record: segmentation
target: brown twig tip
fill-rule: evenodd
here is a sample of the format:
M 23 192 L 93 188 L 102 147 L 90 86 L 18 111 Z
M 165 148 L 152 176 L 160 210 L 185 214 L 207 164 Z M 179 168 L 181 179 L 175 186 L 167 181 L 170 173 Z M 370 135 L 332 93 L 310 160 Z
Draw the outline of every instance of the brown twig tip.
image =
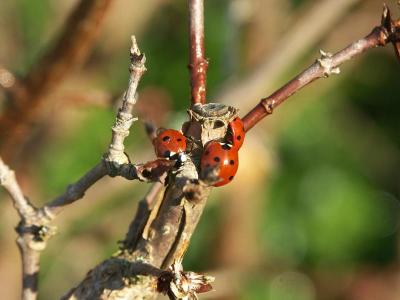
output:
M 391 42 L 394 48 L 395 53 L 400 62 L 400 19 L 394 20 L 393 19 L 391 15 L 390 9 L 388 7 L 386 3 L 384 3 L 381 21 L 381 26 L 386 29 L 387 33 L 387 37 L 386 35 L 387 40 Z

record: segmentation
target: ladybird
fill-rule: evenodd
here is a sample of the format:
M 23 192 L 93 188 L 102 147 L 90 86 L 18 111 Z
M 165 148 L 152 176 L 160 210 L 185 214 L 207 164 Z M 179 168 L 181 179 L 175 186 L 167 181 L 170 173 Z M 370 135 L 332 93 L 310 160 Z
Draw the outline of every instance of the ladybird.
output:
M 164 158 L 170 158 L 177 154 L 186 151 L 186 137 L 179 131 L 172 129 L 167 129 L 160 132 L 153 141 L 154 146 L 157 157 Z
M 210 141 L 206 146 L 202 154 L 200 164 L 201 170 L 204 170 L 215 167 L 219 167 L 217 175 L 219 180 L 212 186 L 218 187 L 222 186 L 232 181 L 238 169 L 239 160 L 238 159 L 238 153 L 237 149 L 226 143 L 222 143 L 215 141 Z
M 239 117 L 235 117 L 229 124 L 228 131 L 229 135 L 228 136 L 228 143 L 231 143 L 233 148 L 239 150 L 244 142 L 245 134 L 244 126 L 242 121 Z

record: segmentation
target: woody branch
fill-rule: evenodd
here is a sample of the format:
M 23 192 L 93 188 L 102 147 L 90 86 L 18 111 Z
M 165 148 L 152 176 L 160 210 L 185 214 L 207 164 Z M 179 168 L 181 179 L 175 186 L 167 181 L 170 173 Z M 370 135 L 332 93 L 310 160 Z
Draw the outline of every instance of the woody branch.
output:
M 310 83 L 320 78 L 326 78 L 333 74 L 338 74 L 340 65 L 372 48 L 386 45 L 391 42 L 395 49 L 395 53 L 399 58 L 400 48 L 400 20 L 392 20 L 389 10 L 385 4 L 382 18 L 381 25 L 376 27 L 365 37 L 353 43 L 334 54 L 326 53 L 321 50 L 321 58 L 317 59 L 312 65 L 292 79 L 282 87 L 267 97 L 262 99 L 259 104 L 243 117 L 243 121 L 246 132 L 254 126 L 265 117 L 271 114 L 275 108 L 281 104 L 292 95 Z
M 205 57 L 204 40 L 204 5 L 203 0 L 188 0 L 189 20 L 189 64 L 191 88 L 191 101 L 192 105 L 199 103 L 204 104 L 206 101 L 206 74 L 208 66 L 208 62 Z
M 145 65 L 145 56 L 141 54 L 134 38 L 132 39 L 130 74 L 129 84 L 112 130 L 112 137 L 108 152 L 104 156 L 98 164 L 91 169 L 76 182 L 68 186 L 67 191 L 40 208 L 35 208 L 24 195 L 16 179 L 15 173 L 0 158 L 0 183 L 10 195 L 15 208 L 20 216 L 20 221 L 17 227 L 18 236 L 17 241 L 21 254 L 23 271 L 22 290 L 22 300 L 35 300 L 37 296 L 38 277 L 40 266 L 40 252 L 45 249 L 48 240 L 55 232 L 55 227 L 50 226 L 50 223 L 65 206 L 83 198 L 86 191 L 105 175 L 120 176 L 130 180 L 137 179 L 145 181 L 158 181 L 160 176 L 172 166 L 169 161 L 158 160 L 144 164 L 131 165 L 124 151 L 124 141 L 132 124 L 137 119 L 132 116 L 132 108 L 136 102 L 136 89 L 143 74 L 146 70 Z

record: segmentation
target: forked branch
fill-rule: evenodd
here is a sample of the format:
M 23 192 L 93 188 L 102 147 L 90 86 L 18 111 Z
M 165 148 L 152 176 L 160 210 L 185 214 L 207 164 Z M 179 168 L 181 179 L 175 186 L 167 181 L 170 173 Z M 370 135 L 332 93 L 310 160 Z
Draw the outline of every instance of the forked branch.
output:
M 146 69 L 144 65 L 145 61 L 144 55 L 141 54 L 134 38 L 132 38 L 130 77 L 128 88 L 117 116 L 116 122 L 113 128 L 112 139 L 108 151 L 98 164 L 90 170 L 76 182 L 68 186 L 67 191 L 39 209 L 35 208 L 24 195 L 16 179 L 15 174 L 0 158 L 0 184 L 7 190 L 20 217 L 20 221 L 16 229 L 18 234 L 17 243 L 20 250 L 23 270 L 22 295 L 22 300 L 35 300 L 37 296 L 38 279 L 40 264 L 40 252 L 46 247 L 47 241 L 55 232 L 55 228 L 49 225 L 56 216 L 66 205 L 70 204 L 83 197 L 86 191 L 105 175 L 116 176 L 122 176 L 128 179 L 135 179 L 151 181 L 155 181 L 170 168 L 170 162 L 158 161 L 135 165 L 130 163 L 124 151 L 124 140 L 127 135 L 132 124 L 136 119 L 132 116 L 132 108 L 136 101 L 136 89 L 141 78 Z

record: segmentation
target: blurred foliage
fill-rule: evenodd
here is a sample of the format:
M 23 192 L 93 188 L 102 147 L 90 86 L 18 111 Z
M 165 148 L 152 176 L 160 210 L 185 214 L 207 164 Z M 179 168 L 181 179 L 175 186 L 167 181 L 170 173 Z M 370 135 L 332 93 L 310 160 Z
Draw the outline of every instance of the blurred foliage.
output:
M 15 10 L 18 23 L 21 41 L 23 50 L 25 48 L 23 60 L 17 66 L 21 72 L 25 73 L 34 62 L 39 54 L 41 49 L 43 49 L 43 37 L 52 20 L 52 6 L 49 0 L 38 1 L 20 0 L 15 0 Z
M 269 266 L 286 270 L 274 275 L 255 272 L 246 278 L 240 299 L 297 300 L 316 300 L 314 284 L 305 273 L 322 268 L 328 272 L 349 272 L 361 266 L 372 265 L 380 267 L 396 262 L 397 254 L 398 221 L 400 209 L 399 198 L 400 104 L 399 68 L 392 53 L 378 50 L 364 56 L 351 71 L 344 70 L 339 80 L 316 96 L 296 96 L 304 108 L 293 118 L 288 118 L 278 124 L 283 127 L 275 138 L 278 159 L 276 171 L 264 184 L 264 216 L 258 223 L 261 250 L 260 269 Z M 44 254 L 41 277 L 42 299 L 54 299 L 83 276 L 90 266 L 113 253 L 117 248 L 115 241 L 123 236 L 135 209 L 135 199 L 139 200 L 147 187 L 132 184 L 133 188 L 103 196 L 106 200 L 92 207 L 62 227 L 61 234 L 52 240 Z M 65 186 L 95 164 L 104 151 L 110 137 L 110 127 L 114 118 L 114 108 L 89 108 L 85 106 L 71 111 L 68 118 L 61 118 L 62 128 L 70 127 L 43 145 L 41 155 L 33 164 L 42 200 L 64 191 Z M 139 37 L 141 48 L 146 52 L 148 69 L 140 88 L 155 86 L 167 90 L 171 97 L 174 111 L 185 111 L 189 98 L 187 24 L 185 1 L 175 1 L 156 12 L 152 20 Z M 11 28 L 19 33 L 22 61 L 10 63 L 17 71 L 26 71 L 43 47 L 42 35 L 50 26 L 56 2 L 19 0 L 14 3 L 19 28 Z M 237 68 L 230 69 L 225 60 L 229 23 L 227 19 L 228 0 L 206 1 L 206 48 L 210 63 L 208 77 L 209 95 L 213 94 L 229 75 L 227 70 L 241 70 Z M 185 262 L 188 269 L 203 270 L 219 267 L 218 262 L 214 260 L 224 209 L 217 199 L 211 199 L 192 241 Z M 115 94 L 120 94 L 127 82 L 127 40 L 126 48 L 116 49 L 114 57 L 105 57 L 97 47 L 85 67 L 95 71 L 91 84 Z M 128 138 L 129 153 L 153 153 L 138 122 L 133 129 L 134 138 Z M 233 52 L 252 45 L 241 45 L 241 35 L 237 34 Z M 311 1 L 290 0 L 293 9 Z M 296 107 L 296 102 L 287 102 L 288 106 Z M 291 75 L 299 69 L 287 70 Z M 78 261 L 71 265 L 71 257 Z M 176 113 L 170 121 L 177 119 Z

